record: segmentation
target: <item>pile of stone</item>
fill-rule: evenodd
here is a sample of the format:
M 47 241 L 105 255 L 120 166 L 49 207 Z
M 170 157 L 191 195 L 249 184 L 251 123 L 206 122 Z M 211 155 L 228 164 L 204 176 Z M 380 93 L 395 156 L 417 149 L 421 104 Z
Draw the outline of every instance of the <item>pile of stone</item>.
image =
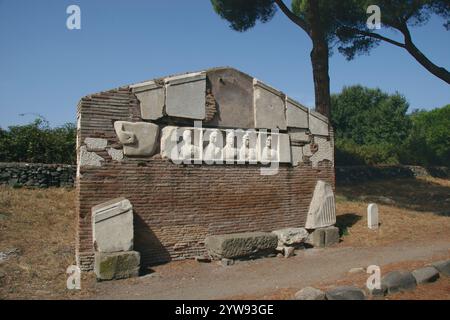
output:
M 339 242 L 339 229 L 334 226 L 336 220 L 335 203 L 333 191 L 331 185 L 320 180 L 317 183 L 309 209 L 305 227 L 294 227 L 275 230 L 270 233 L 264 232 L 253 232 L 208 236 L 205 241 L 205 245 L 209 255 L 213 259 L 221 259 L 223 265 L 230 265 L 234 263 L 230 260 L 259 256 L 269 253 L 278 252 L 279 255 L 288 258 L 295 254 L 295 250 L 311 246 L 320 248 L 330 246 Z M 197 261 L 201 261 L 200 257 Z
M 299 300 L 365 300 L 369 294 L 376 297 L 381 297 L 394 293 L 414 290 L 418 285 L 433 282 L 439 279 L 439 277 L 450 277 L 450 260 L 446 260 L 433 263 L 430 265 L 415 270 L 411 272 L 405 271 L 392 271 L 382 277 L 381 281 L 380 288 L 371 290 L 367 293 L 362 289 L 352 286 L 341 286 L 325 292 L 316 288 L 310 287 L 306 287 L 300 290 L 295 294 L 294 299 Z
M 140 256 L 139 252 L 133 250 L 134 233 L 133 226 L 133 211 L 131 203 L 126 198 L 117 198 L 98 205 L 92 208 L 92 222 L 93 238 L 95 251 L 95 258 L 94 271 L 98 280 L 107 280 L 120 279 L 138 276 L 140 267 Z
M 9 185 L 13 187 L 19 187 L 23 186 L 44 188 L 51 187 L 73 187 L 76 171 L 75 167 L 70 165 L 52 164 L 40 164 L 18 163 L 0 163 L 0 184 L 5 185 Z

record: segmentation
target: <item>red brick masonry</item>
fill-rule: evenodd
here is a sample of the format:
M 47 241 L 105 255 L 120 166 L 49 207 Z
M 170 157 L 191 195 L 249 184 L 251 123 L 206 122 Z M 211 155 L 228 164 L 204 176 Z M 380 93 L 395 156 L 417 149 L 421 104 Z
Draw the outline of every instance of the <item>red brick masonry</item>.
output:
M 77 244 L 77 258 L 82 270 L 91 270 L 93 265 L 93 253 L 91 223 L 91 207 L 116 197 L 124 196 L 133 204 L 135 232 L 135 249 L 141 253 L 143 265 L 151 265 L 171 260 L 189 258 L 204 253 L 204 240 L 207 235 L 252 231 L 270 231 L 285 227 L 304 227 L 307 212 L 314 188 L 318 178 L 334 185 L 334 169 L 328 160 L 319 164 L 318 169 L 305 164 L 294 167 L 287 164 L 280 167 L 278 174 L 270 176 L 260 175 L 260 165 L 177 165 L 157 155 L 147 159 L 125 159 L 121 162 L 113 161 L 106 151 L 96 152 L 106 160 L 101 167 L 82 167 L 77 182 L 77 211 L 78 221 Z M 112 125 L 116 120 L 139 121 L 139 103 L 133 94 L 126 87 L 115 90 L 86 97 L 81 100 L 78 107 L 78 116 L 81 116 L 78 137 L 79 146 L 86 137 L 108 138 L 108 146 L 120 148 Z

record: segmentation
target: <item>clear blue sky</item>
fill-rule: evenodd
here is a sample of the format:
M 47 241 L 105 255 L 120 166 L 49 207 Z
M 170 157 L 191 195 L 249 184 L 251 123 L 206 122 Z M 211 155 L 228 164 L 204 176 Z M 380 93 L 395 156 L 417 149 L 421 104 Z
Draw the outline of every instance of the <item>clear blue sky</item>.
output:
M 258 25 L 248 32 L 238 33 L 229 29 L 228 24 L 214 13 L 209 0 L 188 1 L 184 0 L 71 0 L 0 0 L 0 126 L 4 128 L 10 125 L 26 123 L 34 119 L 35 115 L 18 116 L 22 113 L 39 113 L 54 126 L 67 122 L 75 122 L 76 104 L 82 96 L 123 85 L 179 72 L 194 71 L 216 66 L 232 66 L 252 75 L 277 88 L 308 106 L 314 106 L 314 94 L 309 56 L 310 42 L 304 33 L 279 11 L 270 23 Z M 405 52 L 398 48 L 385 44 L 372 51 L 371 56 L 362 56 L 349 63 L 337 52 L 330 60 L 330 72 L 332 92 L 339 92 L 344 85 L 361 84 L 371 87 L 379 87 L 388 92 L 400 91 L 410 103 L 410 108 L 434 108 L 450 103 L 450 86 L 427 72 Z M 413 29 L 413 35 L 418 45 L 439 65 L 450 68 L 450 32 L 444 32 L 441 20 L 435 18 L 425 27 Z M 82 15 L 82 29 L 70 31 L 66 27 L 66 8 L 71 4 L 80 5 Z

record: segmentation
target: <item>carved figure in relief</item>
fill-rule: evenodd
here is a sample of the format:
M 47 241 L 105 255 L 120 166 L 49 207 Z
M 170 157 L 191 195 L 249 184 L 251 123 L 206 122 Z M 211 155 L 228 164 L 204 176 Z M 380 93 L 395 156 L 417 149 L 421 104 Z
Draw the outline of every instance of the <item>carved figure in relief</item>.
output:
M 265 162 L 278 160 L 278 155 L 277 151 L 272 148 L 272 136 L 268 136 L 266 139 L 264 149 L 263 147 L 262 154 L 262 161 Z
M 199 156 L 199 148 L 196 146 L 192 144 L 192 137 L 191 130 L 187 129 L 183 131 L 182 139 L 182 143 L 181 145 L 179 157 L 184 160 L 188 160 L 194 158 L 198 158 Z
M 218 138 L 219 138 L 220 131 L 216 130 L 213 130 L 210 135 L 209 138 L 209 142 L 207 146 L 204 151 L 204 160 L 221 160 L 222 158 L 222 146 L 219 146 Z
M 242 145 L 239 151 L 239 158 L 240 160 L 249 161 L 255 161 L 257 160 L 257 156 L 255 148 L 252 148 L 250 144 L 250 137 L 247 133 L 243 135 L 242 140 Z
M 226 144 L 223 150 L 223 155 L 225 160 L 234 160 L 236 156 L 237 152 L 234 141 L 235 135 L 233 130 L 231 130 L 227 133 L 226 138 Z

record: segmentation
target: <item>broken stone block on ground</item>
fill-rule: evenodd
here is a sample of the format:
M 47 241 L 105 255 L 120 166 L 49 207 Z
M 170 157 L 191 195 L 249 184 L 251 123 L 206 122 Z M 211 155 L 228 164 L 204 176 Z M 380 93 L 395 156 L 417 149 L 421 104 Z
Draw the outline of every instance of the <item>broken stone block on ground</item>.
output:
M 284 228 L 286 229 L 275 230 L 271 232 L 278 236 L 278 246 L 280 247 L 294 245 L 299 244 L 305 241 L 309 235 L 308 231 L 304 228 Z
M 139 252 L 133 251 L 128 251 L 124 252 L 117 252 L 113 253 L 95 252 L 95 260 L 94 271 L 96 276 L 98 280 L 112 280 L 123 279 L 132 277 L 136 277 L 139 275 L 140 263 L 140 256 Z
M 120 198 L 116 198 L 93 207 L 92 210 L 92 224 L 94 247 L 98 252 L 108 252 L 129 251 L 133 249 L 133 241 L 134 237 L 133 224 L 133 212 L 131 203 L 126 199 L 122 197 Z
M 211 257 L 219 259 L 225 258 L 229 259 L 240 258 L 272 251 L 276 249 L 278 241 L 278 237 L 274 233 L 256 232 L 248 232 L 246 233 L 241 233 L 221 235 L 208 236 L 205 241 L 205 245 Z
M 339 230 L 337 227 L 331 226 L 330 227 L 322 228 L 317 229 L 310 233 L 306 241 L 306 243 L 307 243 L 315 247 L 326 247 L 339 243 Z
M 336 223 L 336 215 L 335 202 L 333 190 L 331 185 L 321 180 L 319 180 L 316 185 L 309 209 L 305 226 L 306 229 L 313 229 L 325 227 L 333 225 Z

